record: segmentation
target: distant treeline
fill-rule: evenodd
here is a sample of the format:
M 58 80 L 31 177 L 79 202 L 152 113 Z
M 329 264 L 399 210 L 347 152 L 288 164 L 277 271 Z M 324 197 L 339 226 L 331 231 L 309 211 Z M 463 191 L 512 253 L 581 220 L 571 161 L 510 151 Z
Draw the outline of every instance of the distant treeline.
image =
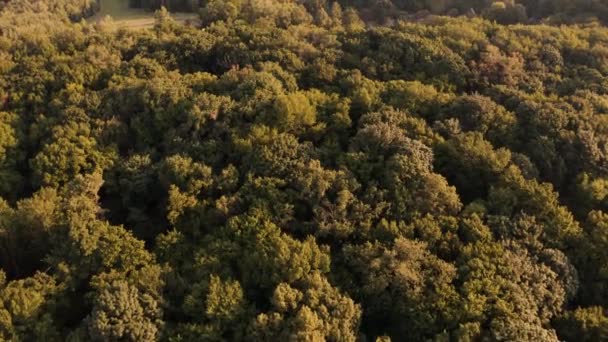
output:
M 604 23 L 608 21 L 608 0 L 467 0 L 339 0 L 340 5 L 345 8 L 352 8 L 359 11 L 363 20 L 381 24 L 391 20 L 415 17 L 419 18 L 431 15 L 438 15 L 480 17 L 503 24 L 512 24 L 521 23 L 526 24 L 541 23 L 558 24 L 600 22 Z M 44 11 L 55 14 L 66 15 L 74 21 L 93 15 L 99 8 L 99 0 L 0 0 L 0 9 L 7 7 L 13 12 Z M 216 5 L 218 1 L 192 0 L 124 0 L 129 1 L 130 7 L 154 10 L 164 7 L 173 12 L 204 12 L 205 7 Z M 233 7 L 239 7 L 248 1 L 238 0 L 225 2 L 233 5 L 220 10 L 223 15 L 229 14 Z M 313 1 L 298 1 L 308 9 L 321 6 L 327 1 Z
M 78 21 L 84 18 L 92 15 L 99 10 L 99 0 L 12 0 L 0 0 L 0 9 L 3 13 L 2 17 L 24 13 L 35 13 L 42 14 L 56 18 L 68 18 L 74 21 Z
M 543 22 L 548 23 L 570 23 L 591 21 L 597 19 L 605 23 L 608 19 L 608 1 L 604 0 L 484 0 L 353 0 L 342 0 L 341 4 L 358 8 L 372 10 L 376 20 L 384 20 L 404 14 L 400 11 L 408 13 L 426 12 L 428 14 L 458 16 L 456 15 L 482 16 L 487 19 L 496 21 L 502 24 L 529 23 Z
M 21 0 L 17 1 L 13 0 L 0 0 L 0 9 L 6 9 L 11 12 L 15 12 L 19 13 L 26 12 L 47 12 L 50 14 L 69 17 L 72 21 L 78 21 L 84 18 L 94 15 L 100 8 L 100 4 L 102 0 Z M 134 8 L 141 8 L 153 11 L 163 7 L 172 12 L 197 12 L 203 7 L 207 1 L 201 0 L 122 0 L 129 3 L 129 7 Z

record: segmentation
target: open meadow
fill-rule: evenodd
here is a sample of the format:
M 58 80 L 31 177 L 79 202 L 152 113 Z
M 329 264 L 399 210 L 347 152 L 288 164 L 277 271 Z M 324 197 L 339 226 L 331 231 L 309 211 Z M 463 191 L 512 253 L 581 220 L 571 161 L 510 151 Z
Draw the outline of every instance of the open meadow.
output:
M 145 9 L 137 8 L 130 8 L 128 5 L 128 1 L 122 0 L 100 0 L 100 11 L 88 20 L 97 22 L 109 16 L 112 18 L 118 28 L 142 29 L 152 27 L 154 23 L 154 12 Z M 170 14 L 177 21 L 186 24 L 196 25 L 199 21 L 199 17 L 197 13 L 185 13 L 179 12 Z

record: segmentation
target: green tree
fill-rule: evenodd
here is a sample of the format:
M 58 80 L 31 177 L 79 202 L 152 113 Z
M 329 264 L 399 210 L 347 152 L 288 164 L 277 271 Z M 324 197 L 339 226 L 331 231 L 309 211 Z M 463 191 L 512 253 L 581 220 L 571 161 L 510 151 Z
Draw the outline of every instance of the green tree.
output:
M 258 315 L 250 327 L 248 339 L 258 341 L 272 341 L 278 339 L 349 341 L 356 341 L 358 337 L 358 329 L 361 312 L 360 307 L 328 282 L 326 278 L 317 272 L 313 272 L 294 284 L 281 283 L 275 289 L 271 301 L 271 310 Z
M 387 333 L 392 337 L 406 338 L 410 340 L 418 340 L 441 332 L 443 326 L 448 325 L 455 319 L 458 297 L 451 283 L 456 275 L 455 266 L 436 257 L 428 251 L 426 244 L 402 238 L 398 238 L 391 247 L 377 243 L 368 243 L 361 245 L 349 245 L 344 247 L 344 261 L 352 276 L 349 290 L 357 300 L 363 304 L 363 326 L 376 336 Z
M 151 296 L 141 292 L 135 287 L 122 280 L 113 280 L 106 284 L 97 285 L 93 301 L 93 308 L 90 315 L 86 320 L 89 337 L 94 341 L 110 341 L 114 340 L 135 341 L 154 341 L 158 339 L 161 314 L 160 306 Z

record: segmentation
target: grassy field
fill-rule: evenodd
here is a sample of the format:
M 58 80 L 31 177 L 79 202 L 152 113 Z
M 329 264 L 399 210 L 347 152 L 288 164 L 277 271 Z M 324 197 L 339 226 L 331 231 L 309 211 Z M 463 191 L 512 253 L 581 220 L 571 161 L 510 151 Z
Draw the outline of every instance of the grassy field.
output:
M 154 23 L 154 13 L 143 9 L 134 9 L 128 7 L 128 0 L 100 0 L 100 10 L 95 16 L 90 19 L 92 21 L 98 21 L 108 16 L 112 18 L 118 27 L 122 27 L 134 29 L 140 29 L 152 27 Z M 171 15 L 177 22 L 188 23 L 198 24 L 198 15 L 195 13 L 172 13 Z

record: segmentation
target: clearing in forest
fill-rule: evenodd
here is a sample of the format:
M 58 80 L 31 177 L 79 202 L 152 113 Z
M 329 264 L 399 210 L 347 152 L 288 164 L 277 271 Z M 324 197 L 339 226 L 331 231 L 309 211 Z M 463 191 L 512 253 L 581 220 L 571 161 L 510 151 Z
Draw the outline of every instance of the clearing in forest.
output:
M 96 15 L 89 19 L 91 21 L 97 22 L 108 16 L 112 18 L 118 27 L 131 28 L 133 29 L 148 28 L 152 27 L 154 23 L 154 12 L 145 9 L 135 8 L 130 8 L 128 4 L 128 0 L 100 0 L 100 10 Z M 171 16 L 177 21 L 185 24 L 189 23 L 195 25 L 199 24 L 199 16 L 195 13 L 171 13 Z

